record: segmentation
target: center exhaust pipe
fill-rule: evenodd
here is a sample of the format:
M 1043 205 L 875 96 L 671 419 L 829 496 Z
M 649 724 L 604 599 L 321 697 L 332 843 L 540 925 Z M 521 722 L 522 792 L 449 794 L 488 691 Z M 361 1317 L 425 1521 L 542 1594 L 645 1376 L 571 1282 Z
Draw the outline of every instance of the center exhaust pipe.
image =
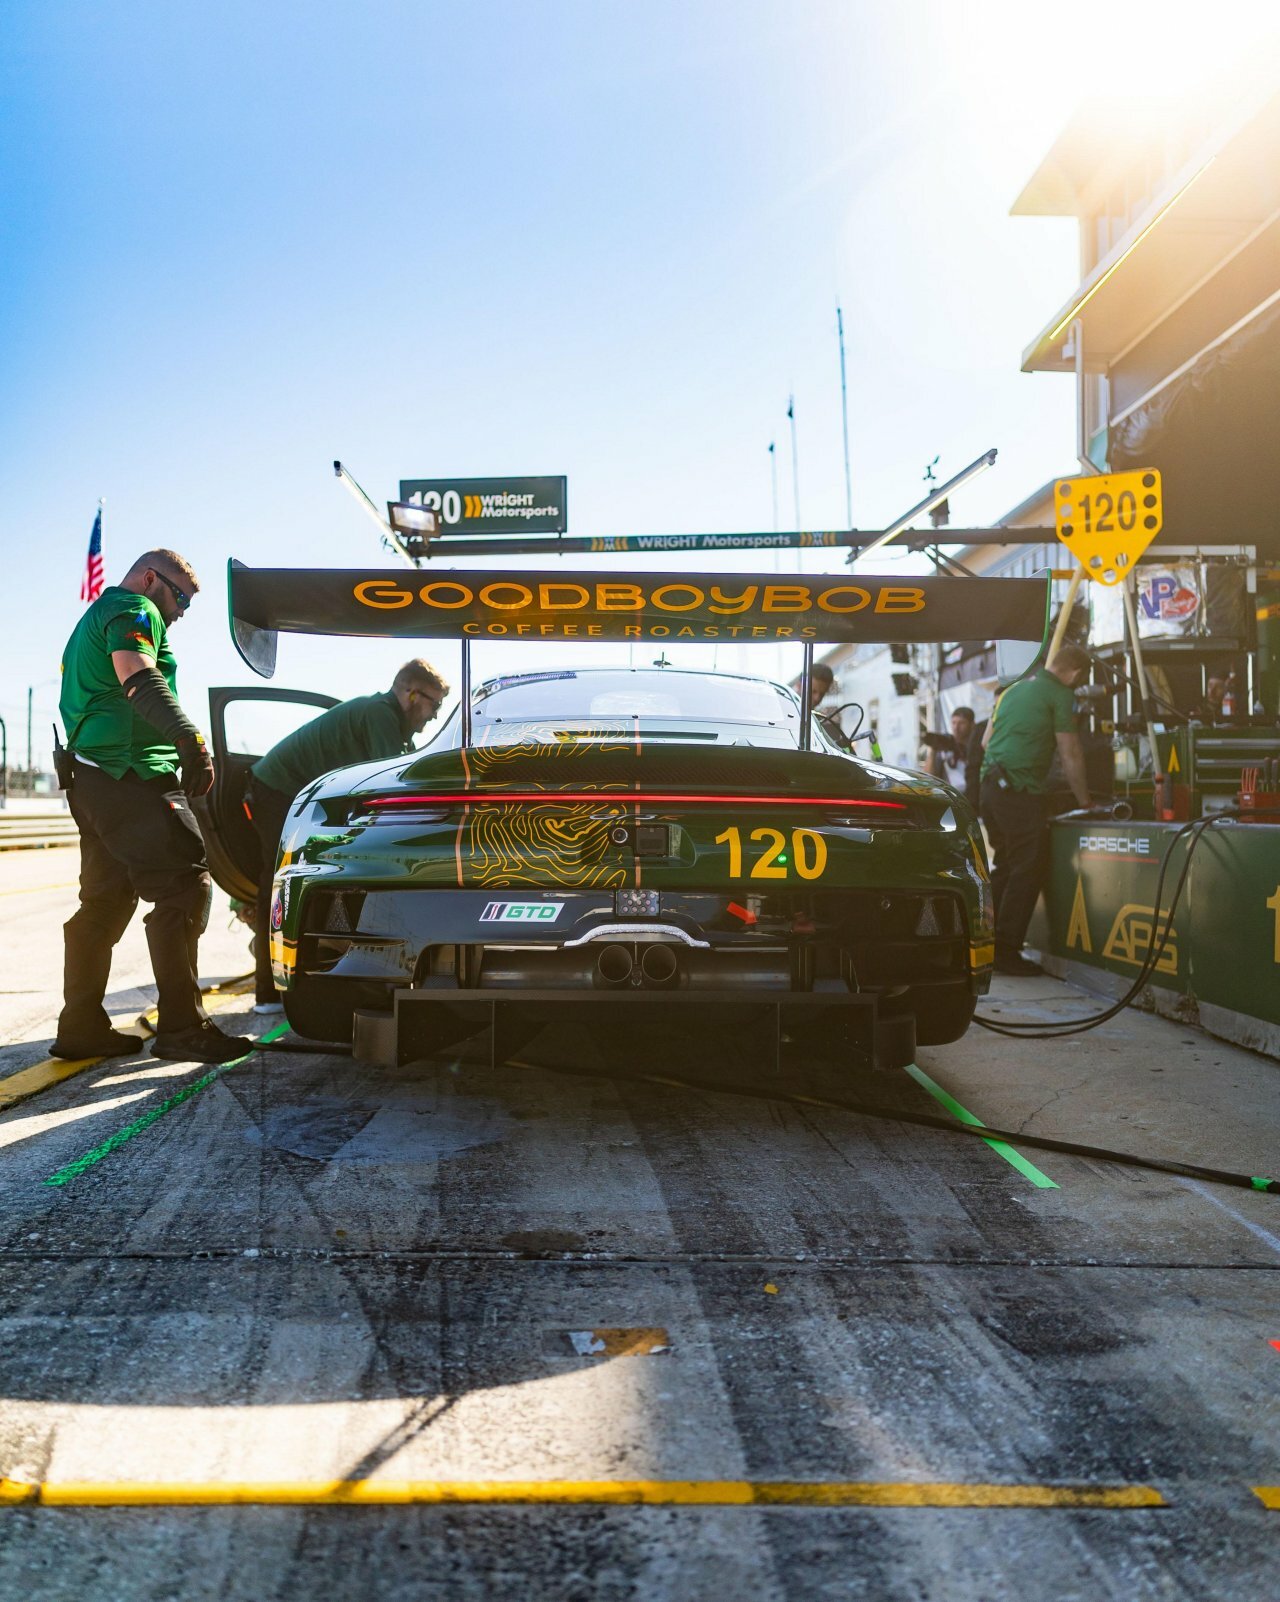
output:
M 678 972 L 677 956 L 670 946 L 663 944 L 648 944 L 643 948 L 640 958 L 640 970 L 645 984 L 657 987 L 665 987 L 673 984 Z
M 597 960 L 597 973 L 600 983 L 607 987 L 619 986 L 627 983 L 631 976 L 634 964 L 631 950 L 624 944 L 609 944 L 602 949 Z

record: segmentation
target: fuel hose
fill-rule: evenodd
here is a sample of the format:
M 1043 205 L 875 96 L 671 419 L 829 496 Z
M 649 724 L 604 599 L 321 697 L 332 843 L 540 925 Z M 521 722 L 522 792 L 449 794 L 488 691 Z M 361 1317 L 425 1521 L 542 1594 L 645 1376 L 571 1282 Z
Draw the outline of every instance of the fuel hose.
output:
M 965 1124 L 942 1115 L 903 1110 L 852 1098 L 812 1096 L 773 1088 L 658 1074 L 617 1072 L 509 1059 L 504 1066 L 602 1081 L 645 1084 L 789 1104 L 802 1108 L 824 1108 L 986 1140 L 1000 1140 L 1013 1144 L 1186 1177 L 1259 1192 L 1280 1194 L 1280 1179 L 1252 1175 L 1151 1155 L 1139 1155 L 1056 1138 L 1003 1129 L 985 1124 Z
M 543 1072 L 601 1082 L 643 1084 L 787 1104 L 802 1108 L 822 1108 L 989 1141 L 994 1140 L 1265 1193 L 1280 1193 L 1280 1180 L 1150 1155 L 1141 1155 L 1056 1138 L 1003 1129 L 989 1124 L 964 1124 L 951 1117 L 890 1107 L 854 1098 L 823 1097 L 728 1081 L 715 1081 L 669 1075 L 592 1069 L 555 1063 L 539 1063 L 510 1058 L 502 1066 L 522 1071 Z M 288 1054 L 351 1055 L 352 1047 L 301 1041 L 295 1037 L 256 1042 L 256 1050 Z
M 801 1108 L 822 1108 L 985 1140 L 994 1140 L 1116 1164 L 1150 1170 L 1265 1193 L 1280 1193 L 1280 1180 L 1150 1155 L 1142 1155 L 982 1124 L 966 1124 L 942 1115 L 906 1110 L 853 1098 L 815 1096 L 733 1082 L 657 1074 L 613 1071 L 510 1059 L 503 1066 L 523 1071 L 544 1072 L 601 1082 L 645 1084 L 791 1105 Z M 256 1042 L 256 1050 L 288 1054 L 351 1055 L 351 1047 L 299 1041 L 295 1038 Z
M 984 1124 L 966 1124 L 945 1116 L 890 1107 L 854 1098 L 814 1096 L 733 1082 L 648 1073 L 622 1072 L 511 1059 L 504 1066 L 525 1071 L 541 1071 L 602 1082 L 644 1084 L 793 1105 L 799 1108 L 822 1108 L 989 1141 L 994 1140 L 1263 1193 L 1280 1194 L 1280 1179 L 1229 1170 L 1152 1155 L 1143 1155 Z M 975 1015 L 974 1022 L 994 1032 L 1016 1039 L 1054 1039 L 1091 1030 L 1125 1010 L 1146 983 L 1170 938 L 1174 915 L 1186 883 L 1194 851 L 1210 828 L 1243 815 L 1238 808 L 1187 824 L 1175 834 L 1162 861 L 1154 902 L 1157 912 L 1141 969 L 1129 990 L 1106 1010 L 1092 1017 L 1047 1027 L 1040 1022 L 995 1021 Z M 1185 837 L 1189 842 L 1162 929 L 1158 912 L 1167 875 L 1177 846 Z M 345 1048 L 273 1039 L 267 1049 L 284 1052 L 341 1053 Z M 1249 816 L 1272 815 L 1255 811 Z

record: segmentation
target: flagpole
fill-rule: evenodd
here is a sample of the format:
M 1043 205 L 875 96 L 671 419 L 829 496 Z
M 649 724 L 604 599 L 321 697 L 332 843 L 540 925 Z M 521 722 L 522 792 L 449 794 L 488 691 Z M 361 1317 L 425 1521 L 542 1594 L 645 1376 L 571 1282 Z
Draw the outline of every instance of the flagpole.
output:
M 802 528 L 800 508 L 800 500 L 798 476 L 798 454 L 796 425 L 794 411 L 794 395 L 791 394 L 788 401 L 787 415 L 790 425 L 793 466 L 793 484 L 795 523 L 796 532 L 800 532 Z
M 837 305 L 837 323 L 839 350 L 841 389 L 843 443 L 846 492 L 847 527 L 853 528 L 847 397 L 846 365 L 842 313 L 841 307 Z
M 772 493 L 773 523 L 773 531 L 776 535 L 779 531 L 779 508 L 776 451 L 776 442 L 770 441 L 768 448 L 770 462 Z

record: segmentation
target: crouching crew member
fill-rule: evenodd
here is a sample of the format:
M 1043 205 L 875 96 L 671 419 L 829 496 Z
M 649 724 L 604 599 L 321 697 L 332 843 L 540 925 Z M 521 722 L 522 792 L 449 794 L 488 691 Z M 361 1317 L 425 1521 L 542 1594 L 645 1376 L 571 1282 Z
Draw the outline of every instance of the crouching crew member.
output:
M 1060 755 L 1066 779 L 1079 807 L 1090 806 L 1083 750 L 1075 721 L 1073 689 L 1087 674 L 1090 659 L 1083 649 L 1068 643 L 1059 649 L 1050 666 L 1010 685 L 998 702 L 987 730 L 981 774 L 981 814 L 993 847 L 992 886 L 995 902 L 995 969 L 1001 974 L 1028 976 L 1044 971 L 1023 955 L 1021 949 L 1047 870 L 1049 838 L 1047 780 L 1055 755 Z
M 210 790 L 215 772 L 202 737 L 176 700 L 176 665 L 167 629 L 184 614 L 199 586 L 190 565 L 174 551 L 153 549 L 138 559 L 119 585 L 108 587 L 82 616 L 64 651 L 60 713 L 68 745 L 58 755 L 59 772 L 81 840 L 80 907 L 65 926 L 64 1001 L 52 1054 L 65 1058 L 119 1055 L 139 1049 L 140 1039 L 113 1030 L 103 1004 L 110 973 L 111 955 L 141 899 L 154 904 L 145 919 L 147 943 L 158 990 L 158 1020 L 152 1051 L 161 1058 L 222 1063 L 253 1050 L 252 1039 L 225 1035 L 203 1010 L 197 976 L 197 943 L 207 920 L 211 891 L 204 842 L 188 800 Z
M 427 662 L 416 658 L 400 668 L 388 692 L 353 698 L 326 711 L 279 742 L 252 766 L 247 798 L 260 845 L 261 861 L 258 890 L 255 945 L 257 1013 L 282 1011 L 271 970 L 269 951 L 269 920 L 273 881 L 281 837 L 288 814 L 298 793 L 325 773 L 344 766 L 403 755 L 413 750 L 412 738 L 436 717 L 449 691 L 446 682 Z

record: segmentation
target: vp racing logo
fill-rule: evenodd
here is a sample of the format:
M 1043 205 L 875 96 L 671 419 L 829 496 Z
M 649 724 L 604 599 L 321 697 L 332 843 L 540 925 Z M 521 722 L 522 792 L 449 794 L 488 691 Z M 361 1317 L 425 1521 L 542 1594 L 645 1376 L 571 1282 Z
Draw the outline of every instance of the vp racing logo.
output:
M 516 902 L 494 901 L 487 904 L 479 920 L 483 922 L 550 924 L 557 920 L 563 907 L 564 902 Z

